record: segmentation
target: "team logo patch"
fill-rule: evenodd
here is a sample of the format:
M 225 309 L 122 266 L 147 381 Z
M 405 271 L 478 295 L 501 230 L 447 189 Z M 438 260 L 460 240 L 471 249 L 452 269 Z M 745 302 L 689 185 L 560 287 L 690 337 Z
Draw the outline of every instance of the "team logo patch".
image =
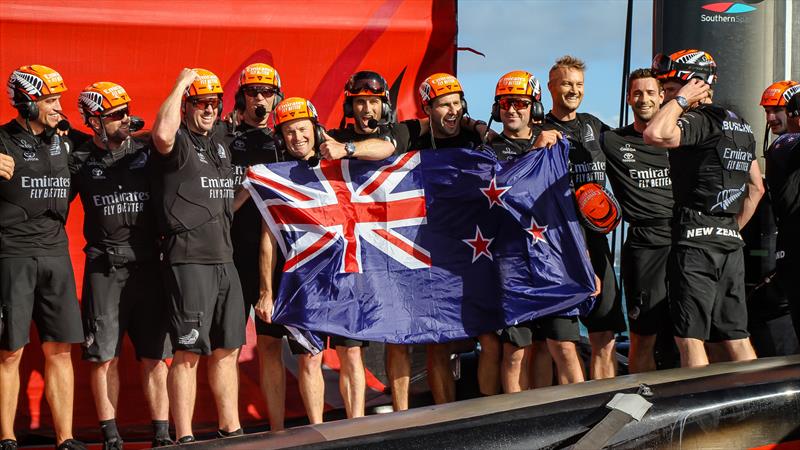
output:
M 240 151 L 245 151 L 246 149 L 246 144 L 243 138 L 241 138 L 233 141 L 232 148 L 233 146 L 233 150 Z
M 196 329 L 192 329 L 188 334 L 178 337 L 177 342 L 182 345 L 191 345 L 195 344 L 199 337 L 199 331 Z
M 626 152 L 631 153 L 636 152 L 636 149 L 630 146 L 630 144 L 626 143 L 624 146 L 619 148 L 618 150 L 621 152 Z
M 146 165 L 148 158 L 148 157 L 147 153 L 141 152 L 129 165 L 129 169 L 138 169 L 142 168 Z
M 202 153 L 197 153 L 199 161 L 205 164 L 209 164 L 208 163 L 204 154 Z
M 588 124 L 586 124 L 586 131 L 584 135 L 584 142 L 587 143 L 595 140 L 594 132 L 592 127 Z
M 95 167 L 91 169 L 92 178 L 95 179 L 105 179 L 104 172 L 102 168 L 100 167 Z
M 217 145 L 217 149 L 218 155 L 220 159 L 225 159 L 227 158 L 225 149 L 224 148 L 221 144 L 218 143 Z
M 36 156 L 36 152 L 32 149 L 27 149 L 23 151 L 23 157 L 25 161 L 38 161 L 38 159 Z
M 622 155 L 623 162 L 635 162 L 635 159 L 633 154 L 627 152 Z

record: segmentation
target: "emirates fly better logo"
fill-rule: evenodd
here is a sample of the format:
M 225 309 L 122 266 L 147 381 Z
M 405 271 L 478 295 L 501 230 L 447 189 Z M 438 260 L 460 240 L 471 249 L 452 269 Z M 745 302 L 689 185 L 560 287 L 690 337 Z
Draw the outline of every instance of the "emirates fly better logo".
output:
M 737 2 L 714 2 L 702 6 L 702 11 L 700 17 L 700 22 L 729 23 L 746 23 L 750 19 L 745 15 L 758 9 L 754 6 Z M 709 15 L 707 12 L 714 13 Z

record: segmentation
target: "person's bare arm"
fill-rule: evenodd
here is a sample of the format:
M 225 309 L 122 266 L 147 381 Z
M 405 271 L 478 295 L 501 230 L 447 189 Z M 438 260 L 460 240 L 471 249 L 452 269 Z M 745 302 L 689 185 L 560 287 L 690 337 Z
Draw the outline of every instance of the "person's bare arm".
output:
M 394 154 L 395 149 L 395 145 L 390 141 L 378 138 L 373 138 L 362 141 L 354 142 L 355 151 L 352 157 L 357 159 L 374 161 L 383 160 Z M 345 147 L 345 143 L 338 142 L 323 131 L 325 141 L 319 146 L 320 152 L 324 159 L 331 160 L 341 159 L 348 156 Z
M 662 106 L 653 118 L 649 122 L 643 134 L 645 143 L 654 146 L 664 148 L 675 148 L 680 146 L 681 131 L 677 124 L 678 120 L 684 112 L 676 100 L 671 100 Z M 686 98 L 689 105 L 694 105 L 708 98 L 710 86 L 701 80 L 696 79 L 692 79 L 680 89 L 677 95 Z
M 181 103 L 184 92 L 198 76 L 192 69 L 184 68 L 179 75 L 172 90 L 162 105 L 155 119 L 151 133 L 153 142 L 158 152 L 165 155 L 170 153 L 174 146 L 175 140 L 175 136 L 181 124 Z
M 262 220 L 261 242 L 259 256 L 260 292 L 258 301 L 255 306 L 255 314 L 262 320 L 267 323 L 271 323 L 274 304 L 274 295 L 272 283 L 277 257 L 277 249 L 276 242 L 266 223 Z
M 747 185 L 747 194 L 744 200 L 741 211 L 735 216 L 740 230 L 747 224 L 755 212 L 757 205 L 765 192 L 759 164 L 754 159 L 751 163 Z

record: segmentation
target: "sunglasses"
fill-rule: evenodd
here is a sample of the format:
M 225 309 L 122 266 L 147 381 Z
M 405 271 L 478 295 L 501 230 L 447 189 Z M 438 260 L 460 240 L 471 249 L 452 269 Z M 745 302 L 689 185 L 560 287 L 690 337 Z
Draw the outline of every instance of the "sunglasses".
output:
M 385 87 L 380 81 L 373 78 L 362 78 L 364 79 L 350 80 L 345 88 L 350 94 L 355 95 L 365 92 L 370 92 L 374 94 L 385 94 Z
M 128 107 L 100 116 L 103 119 L 109 119 L 113 121 L 118 121 L 124 119 L 125 116 L 130 116 L 130 111 Z
M 192 105 L 197 109 L 206 110 L 210 105 L 212 109 L 217 109 L 220 103 L 220 98 L 207 98 L 205 99 L 197 99 L 191 101 Z
M 509 110 L 513 106 L 516 111 L 525 110 L 531 106 L 532 102 L 528 100 L 511 98 L 503 98 L 498 101 L 500 108 L 504 110 Z
M 276 94 L 277 90 L 274 88 L 266 86 L 246 86 L 241 89 L 246 96 L 255 98 L 260 94 L 265 98 L 269 98 Z

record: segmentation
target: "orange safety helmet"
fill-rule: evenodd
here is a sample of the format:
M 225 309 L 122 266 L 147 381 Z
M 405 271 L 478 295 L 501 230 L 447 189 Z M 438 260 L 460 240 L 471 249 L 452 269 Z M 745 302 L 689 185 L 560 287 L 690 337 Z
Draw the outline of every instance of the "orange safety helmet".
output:
M 304 98 L 298 97 L 292 97 L 284 100 L 279 103 L 273 112 L 273 122 L 276 130 L 282 125 L 293 120 L 300 119 L 311 119 L 315 124 L 318 120 L 318 115 L 316 110 L 311 102 Z
M 504 95 L 520 95 L 529 96 L 535 101 L 541 101 L 541 87 L 539 82 L 531 73 L 524 71 L 512 71 L 502 76 L 497 83 L 495 93 L 495 100 Z
M 588 183 L 581 186 L 576 190 L 575 194 L 582 224 L 590 230 L 605 234 L 609 233 L 614 230 L 621 220 L 621 208 L 619 204 L 612 194 L 598 184 L 594 183 Z
M 28 65 L 20 67 L 12 72 L 7 83 L 7 92 L 9 99 L 14 106 L 25 102 L 34 102 L 45 96 L 65 92 L 67 88 L 61 75 L 53 69 L 42 65 Z
M 760 103 L 761 106 L 785 106 L 788 101 L 794 94 L 800 90 L 800 85 L 798 82 L 790 80 L 785 80 L 773 83 L 763 92 Z
M 105 112 L 115 107 L 129 103 L 132 100 L 123 87 L 115 83 L 103 81 L 94 83 L 84 88 L 79 97 L 78 102 L 78 108 L 85 122 L 87 122 L 89 117 L 99 117 Z
M 438 97 L 453 93 L 464 94 L 461 84 L 455 76 L 445 73 L 437 73 L 430 76 L 423 81 L 419 88 L 419 93 L 423 104 L 430 104 L 432 100 Z
M 660 80 L 667 80 L 672 78 L 684 81 L 688 81 L 694 78 L 698 78 L 709 84 L 714 84 L 717 78 L 716 74 L 717 68 L 716 64 L 712 56 L 708 53 L 704 51 L 695 49 L 686 49 L 673 53 L 668 56 L 660 53 L 656 55 L 653 61 L 652 68 L 656 72 L 656 77 Z
M 270 85 L 273 86 L 279 90 L 281 89 L 281 82 L 278 72 L 270 65 L 262 63 L 255 63 L 247 66 L 242 70 L 239 80 L 239 86 L 258 84 Z
M 198 74 L 198 79 L 194 80 L 184 93 L 185 98 L 211 94 L 217 94 L 221 97 L 223 93 L 222 86 L 218 77 L 213 72 L 200 68 L 194 68 L 193 71 Z

